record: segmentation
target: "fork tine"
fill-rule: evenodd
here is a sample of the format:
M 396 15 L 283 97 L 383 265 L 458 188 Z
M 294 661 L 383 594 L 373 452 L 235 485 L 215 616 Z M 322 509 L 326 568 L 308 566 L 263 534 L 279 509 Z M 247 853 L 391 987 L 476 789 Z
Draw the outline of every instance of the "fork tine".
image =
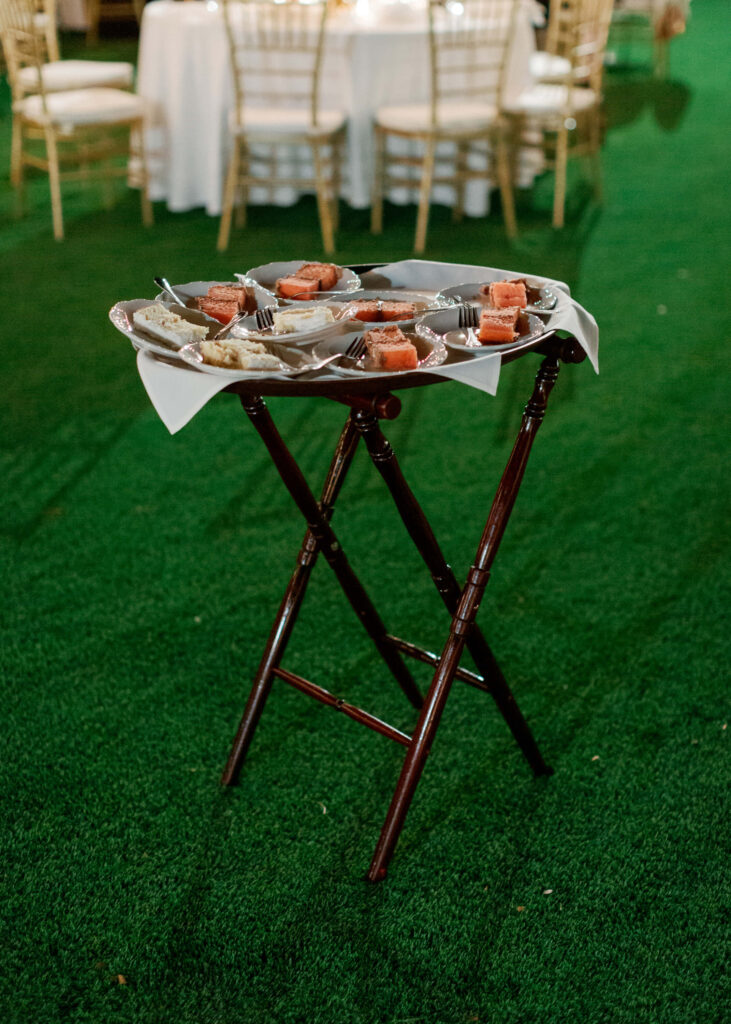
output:
M 273 315 L 270 308 L 266 306 L 266 308 L 257 310 L 255 315 L 258 329 L 260 330 L 272 327 L 274 323 Z
M 345 356 L 349 358 L 357 360 L 365 353 L 365 342 L 364 337 L 361 335 L 353 339 L 345 351 Z

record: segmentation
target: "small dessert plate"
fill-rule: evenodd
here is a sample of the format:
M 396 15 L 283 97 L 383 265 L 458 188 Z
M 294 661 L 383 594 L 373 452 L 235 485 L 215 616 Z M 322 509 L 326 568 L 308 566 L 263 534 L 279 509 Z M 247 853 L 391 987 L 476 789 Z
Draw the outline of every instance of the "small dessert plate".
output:
M 207 296 L 209 287 L 219 285 L 237 286 L 243 283 L 251 288 L 252 297 L 255 302 L 255 308 L 261 309 L 274 304 L 271 294 L 254 281 L 247 282 L 242 279 L 234 282 L 216 281 L 196 281 L 172 286 L 185 302 L 187 308 L 197 309 L 196 298 Z M 160 301 L 169 301 L 169 296 L 161 291 L 156 298 Z M 254 309 L 252 305 L 247 305 L 247 309 Z
M 277 345 L 272 345 L 270 349 L 271 353 L 279 358 L 280 364 L 279 368 L 239 369 L 218 366 L 205 362 L 200 350 L 200 343 L 196 342 L 187 345 L 180 349 L 179 354 L 182 360 L 199 370 L 213 375 L 227 378 L 231 380 L 274 378 L 279 379 L 306 369 L 307 365 L 316 362 L 311 353 L 304 353 L 294 349 L 287 349 Z
M 452 306 L 457 301 L 440 293 L 435 293 L 430 296 L 422 292 L 406 291 L 395 289 L 366 290 L 362 289 L 337 300 L 337 305 L 344 309 L 360 301 L 384 303 L 405 302 L 414 306 L 414 316 L 403 319 L 390 319 L 382 318 L 370 320 L 364 320 L 354 311 L 351 317 L 352 321 L 362 323 L 365 329 L 373 327 L 383 326 L 387 323 L 393 323 L 401 327 L 412 327 L 420 318 L 428 313 Z
M 162 304 L 167 309 L 191 323 L 208 328 L 208 337 L 211 338 L 221 327 L 220 323 L 200 311 L 186 308 L 170 302 L 160 302 L 147 299 L 136 299 L 117 303 L 109 312 L 109 317 L 114 326 L 131 341 L 134 347 L 169 358 L 180 359 L 180 348 L 187 342 L 183 341 L 178 344 L 171 340 L 165 340 L 147 332 L 134 322 L 134 312 L 152 305 Z
M 404 334 L 416 346 L 419 363 L 416 370 L 383 370 L 374 366 L 367 354 L 355 367 L 335 362 L 328 369 L 333 373 L 348 376 L 374 375 L 379 376 L 399 376 L 424 370 L 440 365 L 447 360 L 448 350 L 438 336 L 428 337 L 406 330 Z M 356 337 L 362 335 L 363 331 L 353 331 L 346 334 L 325 340 L 315 346 L 313 354 L 319 360 L 346 350 Z
M 341 332 L 344 323 L 348 321 L 347 305 L 309 303 L 306 307 L 298 304 L 271 310 L 275 323 L 273 328 L 259 329 L 256 315 L 249 316 L 239 322 L 231 331 L 229 336 L 233 338 L 239 337 L 266 342 L 275 342 L 280 345 L 300 346 L 310 344 L 323 338 Z M 330 322 L 321 323 L 308 329 L 287 330 L 281 328 L 290 313 L 305 313 L 309 310 L 319 311 L 329 310 L 333 318 Z
M 280 298 L 276 297 L 276 281 L 280 278 L 293 275 L 308 262 L 322 262 L 301 260 L 274 262 L 249 269 L 245 274 L 235 274 L 241 283 L 246 283 L 249 278 L 270 293 L 269 304 L 271 304 L 273 295 L 283 305 L 304 301 L 311 303 L 318 300 L 309 294 L 300 299 Z M 360 288 L 360 278 L 352 271 L 346 268 L 340 268 L 341 272 L 334 289 L 328 291 L 322 301 L 329 301 L 333 296 L 354 291 Z
M 549 287 L 531 283 L 531 279 L 525 278 L 528 303 L 524 311 L 533 314 L 544 314 L 552 312 L 558 304 L 558 295 Z M 467 283 L 444 289 L 443 294 L 458 302 L 464 302 L 492 308 L 488 297 L 482 290 L 488 282 L 481 283 Z
M 546 332 L 546 325 L 534 314 L 522 313 L 518 321 L 519 336 L 515 341 L 507 343 L 481 343 L 477 336 L 478 330 L 459 326 L 459 307 L 438 312 L 425 317 L 416 325 L 415 329 L 417 334 L 426 339 L 433 342 L 435 338 L 451 349 L 466 352 L 474 352 L 479 349 L 488 352 L 508 351 L 518 345 L 537 339 Z

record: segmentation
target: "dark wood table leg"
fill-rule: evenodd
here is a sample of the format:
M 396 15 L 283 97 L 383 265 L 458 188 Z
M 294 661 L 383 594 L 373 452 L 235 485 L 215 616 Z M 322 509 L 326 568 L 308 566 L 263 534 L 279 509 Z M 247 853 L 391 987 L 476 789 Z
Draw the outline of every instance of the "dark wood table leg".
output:
M 381 430 L 376 415 L 366 410 L 360 410 L 353 413 L 356 425 L 360 431 L 372 460 L 387 485 L 406 528 L 429 571 L 446 608 L 452 616 L 456 613 L 462 592 L 453 571 L 446 561 L 428 521 L 416 497 L 404 477 L 393 449 Z M 553 771 L 546 763 L 488 644 L 478 626 L 474 623 L 466 638 L 466 645 L 486 683 L 489 691 L 535 775 L 550 775 Z
M 316 539 L 309 528 L 304 537 L 295 568 L 286 590 L 270 633 L 221 781 L 227 786 L 236 784 L 249 746 L 272 686 L 274 669 L 280 666 L 295 624 L 319 551 Z M 359 441 L 359 435 L 349 415 L 341 434 L 323 487 L 320 506 L 322 512 L 328 519 L 332 516 L 334 505 L 351 464 Z
M 497 551 L 518 493 L 532 445 L 545 413 L 549 396 L 559 373 L 559 356 L 550 356 L 543 360 L 537 375 L 532 396 L 525 408 L 519 433 L 494 498 L 475 558 L 452 620 L 450 631 L 422 708 L 367 876 L 372 882 L 384 878 L 431 746 L 468 637 L 472 629 Z
M 271 688 L 274 668 L 278 666 L 293 628 L 317 553 L 321 552 L 333 570 L 346 596 L 383 659 L 411 703 L 418 709 L 422 706 L 422 698 L 410 672 L 399 654 L 389 642 L 387 630 L 359 579 L 350 565 L 329 522 L 333 505 L 350 464 L 358 435 L 350 417 L 340 439 L 323 496 L 324 507 L 316 500 L 299 468 L 278 432 L 262 397 L 241 396 L 242 405 L 263 440 L 282 479 L 308 524 L 297 567 L 279 610 L 222 778 L 224 786 L 236 783 L 247 750 Z

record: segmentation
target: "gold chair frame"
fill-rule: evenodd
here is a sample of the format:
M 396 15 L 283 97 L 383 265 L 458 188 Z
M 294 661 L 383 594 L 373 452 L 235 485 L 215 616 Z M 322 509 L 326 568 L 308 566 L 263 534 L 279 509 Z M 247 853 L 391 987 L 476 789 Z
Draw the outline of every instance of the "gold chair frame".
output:
M 107 121 L 101 119 L 79 124 L 62 123 L 51 116 L 41 70 L 46 57 L 45 28 L 35 20 L 35 0 L 2 0 L 3 9 L 0 30 L 9 75 L 13 105 L 11 156 L 11 183 L 16 189 L 20 213 L 24 208 L 25 168 L 30 167 L 49 174 L 54 238 L 61 241 L 64 236 L 61 181 L 102 179 L 106 204 L 111 205 L 110 179 L 117 177 L 134 177 L 134 184 L 140 188 L 143 225 L 148 226 L 154 222 L 148 191 L 148 180 L 144 149 L 143 115 Z M 18 81 L 20 69 L 30 66 L 37 69 L 41 117 L 29 116 L 25 109 L 27 97 Z M 130 157 L 130 164 L 135 170 L 114 162 L 125 156 Z
M 416 253 L 423 253 L 426 243 L 431 194 L 434 185 L 452 186 L 457 194 L 453 212 L 455 221 L 460 221 L 464 213 L 465 184 L 472 180 L 497 180 L 501 194 L 504 220 L 509 237 L 515 235 L 515 217 L 510 162 L 501 110 L 509 48 L 513 38 L 518 4 L 513 0 L 465 0 L 453 5 L 443 0 L 428 0 L 428 19 L 430 74 L 430 124 L 425 128 L 397 128 L 374 122 L 375 158 L 371 229 L 376 234 L 383 232 L 383 196 L 392 188 L 406 187 L 413 190 L 416 184 L 411 169 L 420 168 L 418 208 L 414 247 Z M 440 110 L 445 102 L 452 104 L 460 102 L 495 106 L 495 115 L 490 127 L 449 125 L 440 120 Z M 435 174 L 437 145 L 452 142 L 455 146 L 455 168 L 452 174 Z M 422 158 L 388 151 L 389 136 L 421 144 L 424 150 Z M 487 162 L 487 170 L 468 167 L 470 152 L 479 152 Z M 450 13 L 461 8 L 461 14 Z
M 45 38 L 47 61 L 60 61 L 60 52 L 58 39 L 57 16 L 57 0 L 35 0 L 36 16 L 36 27 L 42 27 Z
M 224 187 L 223 204 L 217 247 L 222 251 L 228 247 L 233 213 L 236 207 L 238 227 L 245 227 L 249 190 L 253 187 L 267 187 L 272 197 L 275 188 L 286 187 L 315 191 L 324 250 L 329 254 L 334 252 L 346 127 L 344 119 L 334 129 L 323 122 L 320 95 L 326 26 L 330 8 L 328 0 L 311 0 L 306 5 L 290 0 L 223 0 L 223 10 L 233 78 L 235 101 L 232 151 Z M 256 108 L 286 112 L 296 106 L 309 112 L 302 127 L 277 130 L 276 125 L 246 127 Z M 278 175 L 278 165 L 281 147 L 309 147 L 315 174 Z M 261 147 L 269 149 L 266 158 L 261 154 Z M 254 170 L 265 165 L 265 173 Z
M 552 218 L 553 228 L 564 227 L 568 160 L 587 156 L 591 161 L 595 198 L 601 202 L 603 194 L 600 154 L 604 131 L 602 116 L 602 97 L 604 62 L 613 4 L 613 0 L 555 0 L 551 7 L 546 43 L 546 51 L 569 60 L 569 68 L 563 80 L 550 87 L 561 90 L 565 100 L 558 107 L 540 112 L 505 111 L 511 130 L 511 150 L 514 163 L 521 149 L 538 149 L 543 153 L 545 169 L 554 171 L 555 179 Z M 579 109 L 575 104 L 583 89 L 590 90 L 593 100 L 590 105 Z

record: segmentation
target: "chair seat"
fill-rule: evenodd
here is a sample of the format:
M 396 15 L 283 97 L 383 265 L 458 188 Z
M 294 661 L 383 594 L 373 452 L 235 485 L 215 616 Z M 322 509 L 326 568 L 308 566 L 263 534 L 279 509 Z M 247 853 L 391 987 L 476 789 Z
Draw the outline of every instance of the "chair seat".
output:
M 522 93 L 515 102 L 505 107 L 507 112 L 539 117 L 554 114 L 559 115 L 566 111 L 581 112 L 589 109 L 597 104 L 598 98 L 594 90 L 587 88 L 569 88 L 563 85 L 540 83 Z
M 141 98 L 131 93 L 115 89 L 84 89 L 67 92 L 50 94 L 46 98 L 48 117 L 44 114 L 41 95 L 28 97 L 16 104 L 14 109 L 27 119 L 37 124 L 45 124 L 47 120 L 62 128 L 72 128 L 83 125 L 106 124 L 129 121 L 142 116 L 145 110 L 145 103 Z
M 566 58 L 543 51 L 536 51 L 530 55 L 530 74 L 536 82 L 564 82 L 571 74 L 571 62 Z
M 41 74 L 46 92 L 55 92 L 99 87 L 128 88 L 132 86 L 134 69 L 132 63 L 85 60 L 61 60 L 43 64 Z M 24 93 L 35 92 L 39 89 L 39 77 L 37 67 L 27 66 L 19 70 L 18 81 Z
M 441 103 L 437 109 L 437 132 L 444 134 L 489 130 L 496 122 L 497 109 L 488 103 Z M 412 105 L 383 107 L 378 109 L 375 120 L 377 125 L 386 130 L 402 132 L 428 133 L 432 131 L 431 108 L 430 104 L 410 104 Z
M 342 129 L 347 121 L 345 115 L 342 111 L 326 110 L 318 111 L 316 127 L 311 125 L 311 113 L 309 109 L 281 108 L 244 107 L 243 112 L 243 125 L 239 121 L 236 110 L 232 112 L 230 126 L 233 133 L 237 135 L 246 135 L 251 137 L 266 136 L 308 135 L 314 138 L 330 135 Z

